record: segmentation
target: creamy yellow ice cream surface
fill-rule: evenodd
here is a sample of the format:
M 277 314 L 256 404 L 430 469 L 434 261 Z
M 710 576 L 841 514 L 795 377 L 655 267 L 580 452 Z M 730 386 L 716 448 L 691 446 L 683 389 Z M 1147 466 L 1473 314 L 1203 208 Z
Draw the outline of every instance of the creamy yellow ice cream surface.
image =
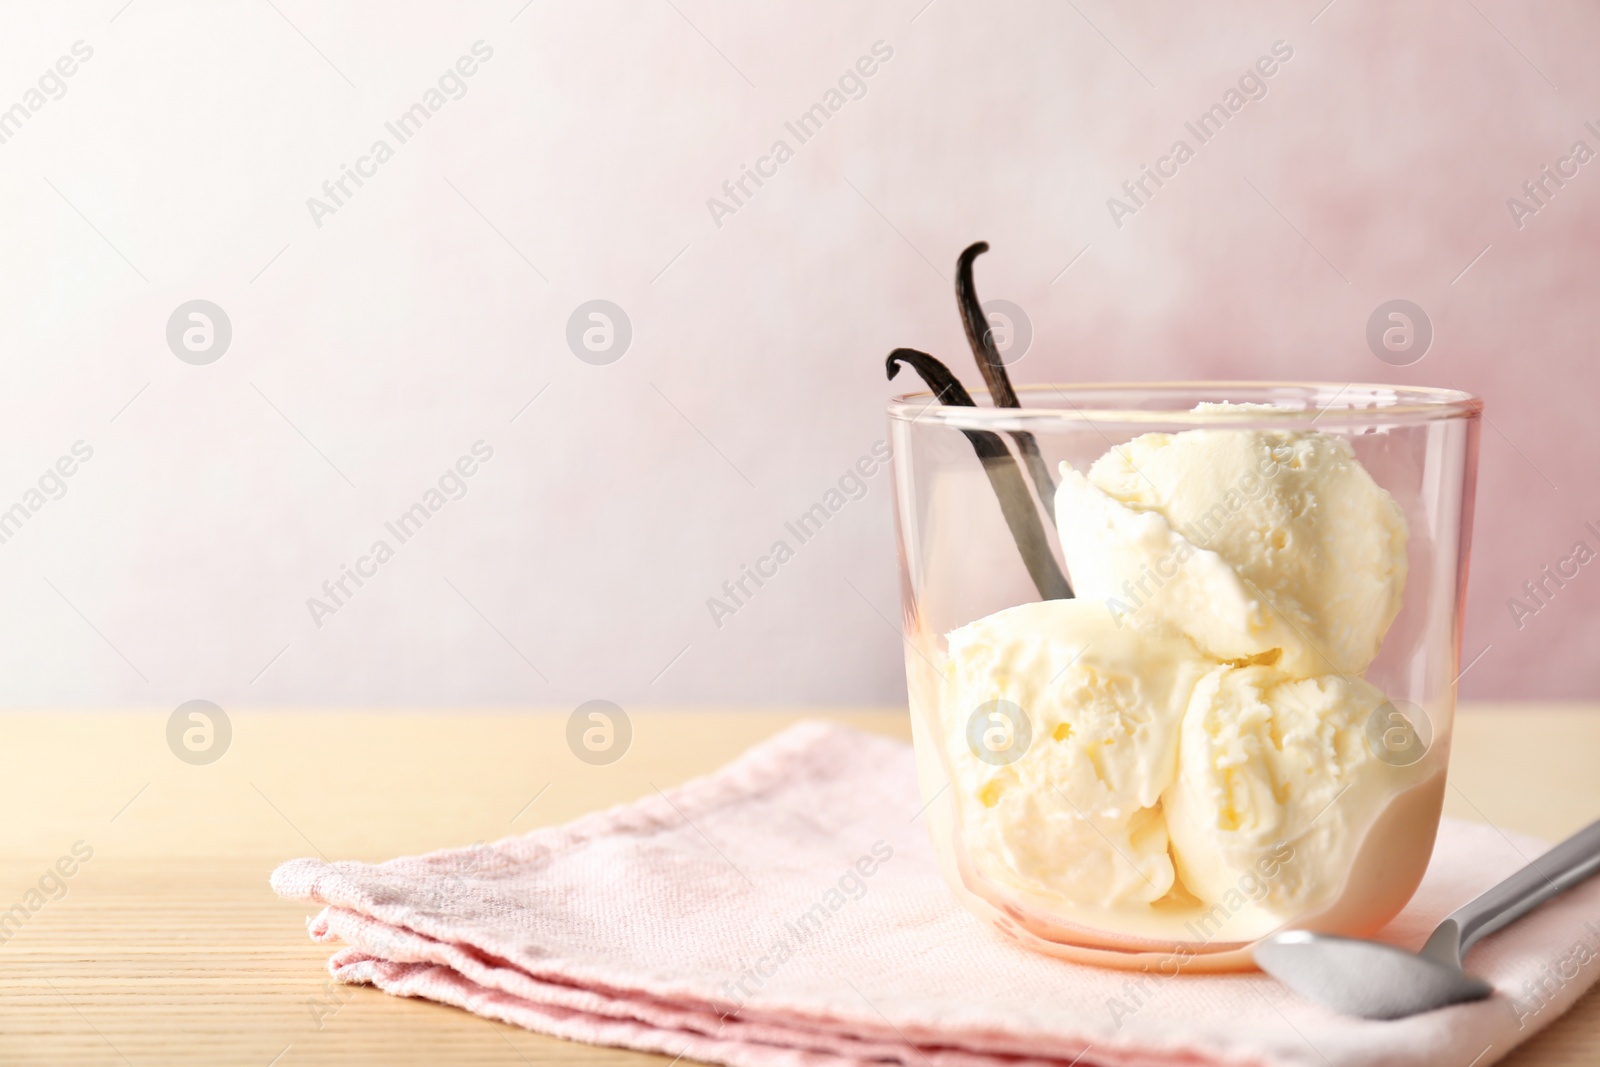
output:
M 1298 674 L 1364 673 L 1400 609 L 1407 571 L 1407 527 L 1399 506 L 1360 464 L 1346 438 L 1318 432 L 1197 429 L 1175 434 L 1151 433 L 1110 450 L 1091 466 L 1086 479 L 1113 499 L 1141 513 L 1159 515 L 1194 548 L 1215 553 L 1262 604 L 1261 611 L 1291 631 L 1282 665 Z M 1116 568 L 1120 596 L 1122 581 L 1141 577 L 1128 563 Z M 1188 626 L 1204 616 L 1190 613 L 1167 620 Z M 1059 497 L 1064 512 L 1075 498 Z M 1076 553 L 1087 566 L 1088 551 Z
M 1155 901 L 1172 890 L 1173 869 L 1158 803 L 1176 775 L 1181 720 L 1192 689 L 1210 666 L 1182 636 L 1153 636 L 1117 626 L 1103 603 L 1079 599 L 1025 604 L 989 616 L 949 635 L 948 690 L 943 701 L 942 730 L 956 781 L 964 839 L 983 872 L 1033 893 L 1104 907 Z
M 949 633 L 949 655 L 940 718 L 963 846 L 982 876 L 1059 909 L 1070 921 L 1091 923 L 1099 910 L 1108 930 L 1172 933 L 1177 922 L 1226 899 L 1229 936 L 1256 937 L 1280 921 L 1341 906 L 1336 897 L 1348 884 L 1369 885 L 1374 874 L 1351 866 L 1375 863 L 1362 841 L 1393 800 L 1438 770 L 1430 761 L 1401 767 L 1374 754 L 1366 732 L 1386 695 L 1362 678 L 1400 608 L 1406 575 L 1407 526 L 1398 506 L 1361 465 L 1345 439 L 1319 432 L 1211 429 L 1143 436 L 1107 452 L 1083 474 L 1064 464 L 1055 505 L 1064 557 L 1079 599 L 1018 605 Z M 1428 847 L 1433 832 L 1426 817 L 1388 820 L 1384 848 Z
M 1322 906 L 1342 887 L 1360 836 L 1389 798 L 1419 781 L 1425 769 L 1383 762 L 1367 743 L 1367 722 L 1387 701 L 1383 693 L 1362 679 L 1333 675 L 1298 680 L 1271 666 L 1222 667 L 1208 674 L 1195 689 L 1182 724 L 1180 771 L 1163 796 L 1165 820 L 1185 885 L 1202 900 L 1218 900 L 1267 854 L 1286 843 L 1293 854 L 1266 884 L 1263 907 L 1281 917 L 1292 916 Z

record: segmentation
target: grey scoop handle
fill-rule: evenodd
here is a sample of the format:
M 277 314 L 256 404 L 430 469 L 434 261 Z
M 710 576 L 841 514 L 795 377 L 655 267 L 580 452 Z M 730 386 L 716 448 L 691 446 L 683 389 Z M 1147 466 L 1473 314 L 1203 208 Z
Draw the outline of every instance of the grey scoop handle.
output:
M 1460 968 L 1463 954 L 1478 940 L 1512 923 L 1545 901 L 1575 886 L 1600 871 L 1600 821 L 1596 821 L 1551 849 L 1446 918 L 1419 953 L 1440 963 Z

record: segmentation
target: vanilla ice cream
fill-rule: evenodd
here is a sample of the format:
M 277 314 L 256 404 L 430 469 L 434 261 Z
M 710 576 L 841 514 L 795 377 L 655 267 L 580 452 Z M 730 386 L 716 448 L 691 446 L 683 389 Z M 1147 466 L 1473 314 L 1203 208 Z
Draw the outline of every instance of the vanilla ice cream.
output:
M 946 752 L 957 790 L 963 839 L 980 871 L 1026 891 L 1072 904 L 1111 907 L 1155 901 L 1172 890 L 1174 874 L 1159 803 L 1176 774 L 1181 720 L 1192 689 L 1210 666 L 1182 636 L 1151 636 L 1118 626 L 1102 602 L 1081 599 L 1023 604 L 983 618 L 949 635 L 949 657 L 942 723 Z M 1028 720 L 1021 738 L 1007 716 L 1019 712 Z
M 1315 432 L 1258 430 L 1198 429 L 1175 434 L 1150 433 L 1110 450 L 1091 466 L 1086 479 L 1112 498 L 1141 513 L 1159 515 L 1194 548 L 1216 553 L 1260 604 L 1256 611 L 1266 621 L 1257 636 L 1284 643 L 1283 667 L 1299 675 L 1365 672 L 1399 611 L 1407 572 L 1407 526 L 1398 505 L 1361 465 L 1345 437 Z M 1123 581 L 1138 582 L 1143 574 L 1136 559 L 1093 560 L 1093 549 L 1080 546 L 1066 558 L 1075 580 L 1080 567 L 1115 570 L 1119 597 Z M 1176 583 L 1182 588 L 1212 584 L 1204 555 L 1184 570 L 1207 571 Z M 1079 521 L 1072 512 L 1076 496 L 1058 497 L 1058 518 L 1063 529 Z M 1184 627 L 1198 617 L 1180 602 L 1170 604 L 1182 612 L 1167 619 Z M 1168 615 L 1169 601 L 1157 596 L 1153 611 Z M 1289 629 L 1298 641 L 1272 631 Z
M 1202 900 L 1219 900 L 1267 857 L 1287 847 L 1288 857 L 1265 885 L 1259 905 L 1277 918 L 1287 918 L 1323 907 L 1343 886 L 1365 831 L 1390 798 L 1432 772 L 1431 765 L 1397 766 L 1379 759 L 1367 744 L 1367 722 L 1388 700 L 1382 692 L 1361 679 L 1335 675 L 1298 679 L 1267 666 L 1222 667 L 1211 672 L 1196 686 L 1182 724 L 1178 775 L 1162 797 L 1166 823 L 1183 882 Z
M 1298 631 L 1218 553 L 1197 547 L 1158 512 L 1133 508 L 1111 496 L 1064 463 L 1056 501 L 1059 537 L 1077 597 L 1105 603 L 1118 625 L 1158 632 L 1175 630 L 1186 635 L 1208 656 L 1222 661 L 1280 660 L 1303 672 L 1328 669 Z
M 1062 923 L 1140 945 L 1156 940 L 1242 942 L 1309 915 L 1337 930 L 1366 933 L 1395 913 L 1414 889 L 1432 844 L 1443 780 L 1437 753 L 1403 767 L 1373 751 L 1367 727 L 1389 705 L 1383 692 L 1363 678 L 1401 606 L 1407 568 L 1407 527 L 1399 508 L 1356 459 L 1348 440 L 1312 431 L 1206 429 L 1148 434 L 1110 450 L 1083 473 L 1064 463 L 1055 505 L 1062 551 L 1078 598 L 1010 607 L 950 632 L 939 720 L 960 871 L 974 871 L 999 892 L 963 882 L 1004 917 L 1031 928 Z

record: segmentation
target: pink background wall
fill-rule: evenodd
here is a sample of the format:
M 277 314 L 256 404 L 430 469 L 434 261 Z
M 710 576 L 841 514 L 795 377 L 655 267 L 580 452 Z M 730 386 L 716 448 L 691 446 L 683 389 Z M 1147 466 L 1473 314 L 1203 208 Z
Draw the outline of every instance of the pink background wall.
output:
M 1590 5 L 1465 2 L 1204 5 L 909 2 L 350 5 L 224 3 L 186 6 L 12 4 L 0 23 L 0 108 L 10 107 L 79 39 L 94 55 L 1 146 L 0 505 L 9 505 L 80 438 L 95 457 L 0 550 L 0 699 L 7 703 L 269 704 L 890 703 L 903 698 L 888 482 L 880 475 L 748 605 L 716 627 L 704 603 L 884 436 L 882 355 L 902 343 L 965 359 L 948 279 L 959 248 L 983 237 L 982 292 L 1024 307 L 1036 334 L 1017 381 L 1280 376 L 1451 385 L 1488 398 L 1465 654 L 1467 698 L 1600 698 L 1600 563 L 1590 563 L 1519 629 L 1506 602 L 1600 523 L 1594 487 L 1600 160 L 1587 164 L 1519 227 L 1506 202 L 1580 140 L 1600 151 L 1600 15 Z M 306 604 L 479 439 L 495 458 L 335 615 L 314 621 Z M 1294 51 L 1251 100 L 1120 228 L 1106 204 L 1280 40 Z M 333 215 L 313 220 L 312 198 L 481 39 L 494 56 Z M 1395 297 L 1421 304 L 1437 332 L 1427 356 L 1405 368 L 1379 361 L 1363 336 L 1372 309 Z M 163 334 L 174 307 L 198 296 L 227 310 L 233 345 L 208 367 L 178 361 Z M 574 308 L 601 297 L 627 310 L 632 345 L 610 366 L 580 362 L 564 339 Z M 893 54 L 806 144 L 784 130 L 881 41 Z M 785 137 L 795 152 L 735 213 L 715 219 L 706 202 Z

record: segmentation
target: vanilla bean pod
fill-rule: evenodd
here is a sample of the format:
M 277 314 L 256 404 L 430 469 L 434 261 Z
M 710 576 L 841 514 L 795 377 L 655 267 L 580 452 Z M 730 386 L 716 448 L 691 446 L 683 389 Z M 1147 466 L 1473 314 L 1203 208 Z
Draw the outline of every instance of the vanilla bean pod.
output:
M 973 277 L 973 263 L 976 257 L 989 249 L 987 242 L 979 241 L 967 247 L 958 258 L 956 285 L 957 300 L 967 338 L 996 408 L 1017 408 L 1021 406 L 994 341 L 991 327 L 978 298 Z M 1011 436 L 1016 441 L 1044 509 L 1054 524 L 1054 499 L 1056 485 L 1032 432 L 1012 431 Z
M 983 467 L 1000 505 L 1005 520 L 1031 578 L 1043 599 L 1067 599 L 1073 596 L 1072 590 L 1052 554 L 1047 535 L 1025 481 L 1012 453 L 1000 435 L 989 431 L 962 429 Z M 968 392 L 944 364 L 929 354 L 911 348 L 897 348 L 886 359 L 887 376 L 894 380 L 902 362 L 911 366 L 934 394 L 935 401 L 950 406 L 974 407 L 975 403 Z

